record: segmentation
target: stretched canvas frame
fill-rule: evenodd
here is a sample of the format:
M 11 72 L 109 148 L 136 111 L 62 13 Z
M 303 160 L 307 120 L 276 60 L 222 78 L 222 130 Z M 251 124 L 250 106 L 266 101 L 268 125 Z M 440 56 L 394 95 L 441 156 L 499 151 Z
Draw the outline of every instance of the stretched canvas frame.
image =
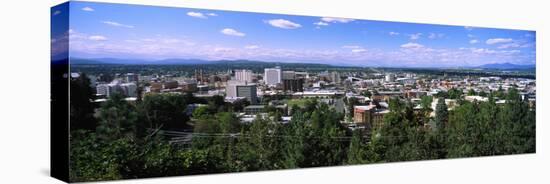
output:
M 535 153 L 536 73 L 536 31 L 378 21 L 341 18 L 274 14 L 168 7 L 101 3 L 77 1 L 60 4 L 51 8 L 51 175 L 63 181 L 74 182 L 284 169 L 502 155 Z

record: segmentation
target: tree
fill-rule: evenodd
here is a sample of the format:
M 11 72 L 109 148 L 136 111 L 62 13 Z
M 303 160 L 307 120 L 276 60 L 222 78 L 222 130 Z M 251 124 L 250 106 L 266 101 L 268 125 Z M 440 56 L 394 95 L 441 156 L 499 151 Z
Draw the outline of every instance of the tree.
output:
M 463 92 L 462 91 L 455 88 L 450 89 L 447 93 L 448 95 L 449 100 L 450 99 L 460 99 L 463 94 Z
M 448 111 L 446 103 L 444 98 L 439 98 L 436 107 L 435 112 L 435 116 L 434 120 L 436 128 L 437 129 L 441 129 L 445 127 L 445 123 L 447 122 L 448 118 Z
M 349 164 L 364 164 L 368 163 L 366 151 L 366 147 L 363 142 L 361 135 L 362 133 L 359 131 L 353 131 L 353 136 L 350 142 L 347 154 L 347 159 L 346 163 Z
M 298 111 L 292 115 L 292 119 L 288 125 L 283 130 L 284 136 L 282 140 L 280 151 L 281 155 L 280 164 L 282 168 L 296 168 L 300 166 L 304 161 L 305 157 L 304 152 L 304 148 L 307 143 L 305 140 L 306 134 L 307 134 L 306 119 L 304 115 L 301 111 Z
M 429 96 L 423 96 L 421 99 L 421 107 L 422 107 L 420 115 L 422 116 L 418 119 L 420 119 L 422 123 L 420 124 L 424 125 L 428 124 L 431 118 L 430 117 L 431 112 L 433 111 L 431 107 L 432 101 L 433 101 L 433 97 Z
M 239 171 L 262 170 L 272 169 L 274 167 L 273 162 L 277 160 L 276 154 L 277 150 L 275 150 L 276 144 L 278 142 L 275 138 L 278 133 L 276 126 L 276 124 L 271 124 L 268 119 L 257 117 L 252 124 L 249 131 L 241 131 L 241 135 L 238 140 L 236 151 L 238 152 L 236 161 L 238 164 Z
M 190 127 L 185 123 L 190 119 L 185 112 L 188 104 L 186 100 L 186 96 L 179 94 L 150 94 L 145 96 L 142 102 L 138 105 L 143 121 L 149 123 L 149 128 L 156 128 L 161 127 L 164 129 L 174 130 L 188 128 Z
M 71 130 L 76 130 L 80 129 L 93 130 L 95 129 L 97 125 L 96 121 L 93 116 L 95 106 L 92 101 L 95 93 L 90 86 L 91 84 L 89 79 L 86 74 L 82 73 L 76 78 L 71 77 L 70 84 L 70 114 Z
M 219 95 L 214 95 L 213 97 L 208 100 L 208 106 L 210 111 L 213 112 L 220 112 L 227 111 L 227 107 L 225 101 L 224 102 L 224 97 Z
M 115 140 L 122 137 L 135 137 L 136 123 L 138 117 L 137 113 L 134 107 L 124 100 L 122 96 L 115 93 L 104 103 L 95 115 L 99 122 L 99 124 L 96 130 L 99 138 L 106 140 Z
M 209 111 L 209 108 L 206 106 L 200 106 L 194 110 L 192 114 L 193 117 L 197 119 L 203 119 L 207 117 L 207 116 L 211 114 Z
M 466 95 L 471 96 L 472 96 L 476 95 L 476 91 L 475 93 L 474 89 L 469 89 L 468 94 Z
M 250 103 L 247 99 L 238 99 L 240 100 L 236 100 L 232 105 L 234 113 L 235 112 L 241 112 L 244 108 L 245 107 L 251 104 Z
M 348 116 L 347 116 L 349 121 L 351 121 L 352 118 L 353 120 L 354 114 L 354 106 L 358 105 L 359 103 L 358 99 L 354 97 L 351 97 L 347 99 L 347 110 Z

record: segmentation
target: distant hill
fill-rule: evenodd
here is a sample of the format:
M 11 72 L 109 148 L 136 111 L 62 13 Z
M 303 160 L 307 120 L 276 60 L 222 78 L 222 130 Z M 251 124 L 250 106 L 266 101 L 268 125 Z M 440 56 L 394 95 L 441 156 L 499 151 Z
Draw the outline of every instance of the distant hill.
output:
M 70 61 L 72 65 L 88 65 L 101 64 L 134 65 L 230 65 L 234 66 L 255 65 L 269 65 L 269 67 L 280 66 L 304 66 L 306 65 L 312 67 L 331 67 L 332 65 L 312 63 L 303 63 L 295 62 L 297 63 L 281 62 L 266 62 L 262 61 L 242 60 L 215 60 L 215 61 L 195 59 L 174 59 L 152 60 L 126 59 L 104 58 L 87 59 L 79 58 L 71 58 Z
M 71 64 L 79 65 L 92 64 L 111 64 L 134 65 L 188 65 L 203 64 L 212 63 L 212 61 L 201 60 L 197 59 L 175 59 L 153 60 L 149 60 L 131 59 L 127 59 L 105 58 L 97 58 L 91 59 L 75 58 L 71 58 L 70 60 Z
M 476 68 L 489 69 L 508 70 L 520 70 L 531 69 L 535 69 L 536 65 L 533 64 L 529 65 L 520 65 L 509 63 L 495 63 L 491 64 L 487 64 L 476 67 Z

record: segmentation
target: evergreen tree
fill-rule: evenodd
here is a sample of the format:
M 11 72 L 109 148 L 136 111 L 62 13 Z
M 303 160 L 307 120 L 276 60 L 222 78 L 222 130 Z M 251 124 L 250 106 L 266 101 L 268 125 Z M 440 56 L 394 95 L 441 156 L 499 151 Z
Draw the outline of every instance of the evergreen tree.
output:
M 445 102 L 445 99 L 443 98 L 439 98 L 436 107 L 435 112 L 435 116 L 434 120 L 436 128 L 437 129 L 443 129 L 448 119 L 448 108 Z

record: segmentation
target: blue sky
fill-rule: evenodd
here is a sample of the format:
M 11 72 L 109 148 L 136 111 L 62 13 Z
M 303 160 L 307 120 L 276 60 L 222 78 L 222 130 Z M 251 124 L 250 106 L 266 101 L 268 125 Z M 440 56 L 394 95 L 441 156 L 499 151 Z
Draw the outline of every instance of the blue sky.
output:
M 70 41 L 70 57 L 93 58 L 115 58 L 157 60 L 171 58 L 190 58 L 211 60 L 226 59 L 242 59 L 283 62 L 304 62 L 342 64 L 360 66 L 394 66 L 439 67 L 474 66 L 491 63 L 535 64 L 535 31 L 480 28 L 475 27 L 432 25 L 322 17 L 285 15 L 179 8 L 81 2 L 71 2 L 70 13 L 70 27 L 66 34 Z M 56 13 L 52 9 L 52 16 L 59 16 L 65 12 Z

